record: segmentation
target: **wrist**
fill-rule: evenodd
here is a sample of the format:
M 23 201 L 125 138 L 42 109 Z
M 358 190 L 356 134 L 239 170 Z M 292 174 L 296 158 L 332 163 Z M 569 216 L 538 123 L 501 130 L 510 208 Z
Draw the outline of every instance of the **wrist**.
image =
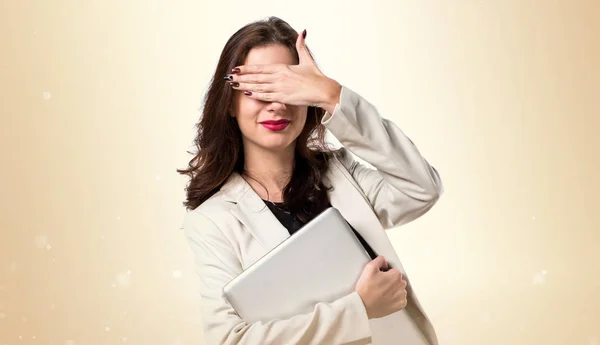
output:
M 364 308 L 366 313 L 367 317 L 369 320 L 373 318 L 372 312 L 368 306 L 362 294 L 357 290 L 355 290 L 355 291 L 359 297 L 362 302 Z
M 341 92 L 342 86 L 336 81 L 330 78 L 325 77 L 325 81 L 323 84 L 323 89 L 322 94 L 324 98 L 320 106 L 322 108 L 328 112 L 329 114 L 333 113 L 336 106 L 340 101 Z

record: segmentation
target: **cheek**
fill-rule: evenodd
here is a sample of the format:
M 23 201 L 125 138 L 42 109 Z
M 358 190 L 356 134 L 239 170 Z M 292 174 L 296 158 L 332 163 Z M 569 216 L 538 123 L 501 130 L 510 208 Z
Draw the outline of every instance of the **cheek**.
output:
M 298 133 L 302 132 L 302 131 L 304 128 L 306 124 L 306 121 L 304 120 L 300 120 L 302 121 L 297 122 L 297 126 L 296 130 Z
M 248 129 L 252 129 L 256 124 L 257 119 L 260 112 L 260 107 L 254 102 L 250 99 L 243 99 L 239 101 L 238 111 L 236 117 L 239 126 L 241 130 Z
M 252 134 L 251 133 L 255 131 L 256 124 L 255 117 L 247 114 L 238 114 L 237 119 L 238 125 L 243 134 L 247 136 Z

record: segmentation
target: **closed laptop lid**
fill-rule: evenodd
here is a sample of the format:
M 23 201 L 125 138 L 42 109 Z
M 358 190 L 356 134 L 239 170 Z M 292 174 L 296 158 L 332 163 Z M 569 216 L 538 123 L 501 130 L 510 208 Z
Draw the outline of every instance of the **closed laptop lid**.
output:
M 324 211 L 249 267 L 225 286 L 222 293 L 240 316 L 247 322 L 265 321 L 290 318 L 296 315 L 312 311 L 318 302 L 332 302 L 352 292 L 365 266 L 371 258 L 339 211 L 332 206 Z

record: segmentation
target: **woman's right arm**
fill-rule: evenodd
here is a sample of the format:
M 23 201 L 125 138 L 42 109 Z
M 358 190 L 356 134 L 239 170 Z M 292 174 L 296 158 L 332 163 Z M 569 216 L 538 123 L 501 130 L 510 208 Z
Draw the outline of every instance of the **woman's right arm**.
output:
M 300 315 L 287 319 L 264 322 L 247 323 L 239 316 L 223 296 L 222 287 L 243 271 L 231 244 L 214 222 L 196 210 L 187 213 L 183 225 L 184 232 L 194 255 L 196 271 L 200 278 L 201 316 L 207 345 L 282 345 L 318 345 L 322 344 L 337 345 L 349 343 L 356 345 L 370 343 L 371 332 L 366 310 L 362 300 L 356 291 L 331 303 L 318 303 L 312 312 Z

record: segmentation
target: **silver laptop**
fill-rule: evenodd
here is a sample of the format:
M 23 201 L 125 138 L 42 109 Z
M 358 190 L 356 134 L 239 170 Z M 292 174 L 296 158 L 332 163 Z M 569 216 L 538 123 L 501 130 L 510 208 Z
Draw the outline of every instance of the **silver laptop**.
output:
M 223 288 L 224 296 L 236 311 L 246 322 L 267 321 L 288 318 L 313 311 L 316 304 L 320 302 L 332 302 L 354 291 L 355 286 L 365 266 L 372 259 L 339 211 L 332 206 L 324 211 L 245 270 Z

